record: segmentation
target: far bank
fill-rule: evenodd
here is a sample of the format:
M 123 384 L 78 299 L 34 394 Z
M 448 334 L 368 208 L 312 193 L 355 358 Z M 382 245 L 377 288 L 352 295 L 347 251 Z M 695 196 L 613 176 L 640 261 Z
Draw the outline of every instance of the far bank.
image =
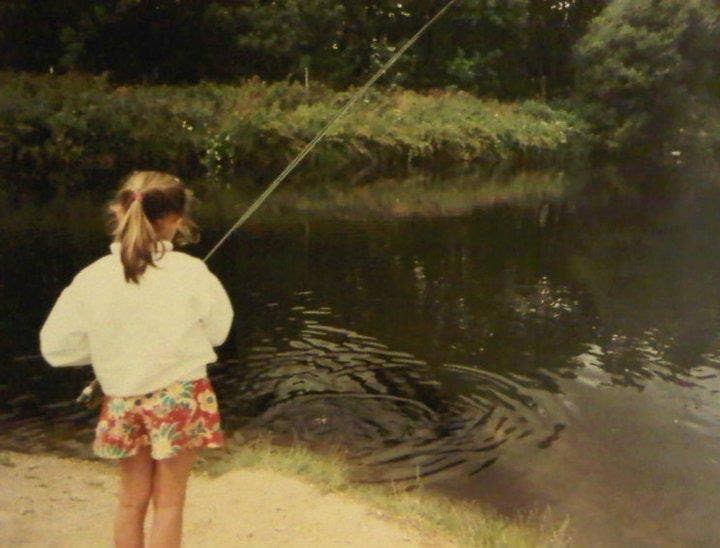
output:
M 195 85 L 113 86 L 103 78 L 79 74 L 40 75 L 0 72 L 0 145 L 0 193 L 7 198 L 45 202 L 55 197 L 90 192 L 102 197 L 117 185 L 120 178 L 135 169 L 161 169 L 191 180 L 231 181 L 241 191 L 253 192 L 267 184 L 302 149 L 347 101 L 354 89 L 337 92 L 318 84 L 266 83 L 253 78 L 234 85 L 205 83 Z M 454 90 L 431 90 L 423 93 L 397 88 L 374 88 L 345 115 L 295 171 L 295 180 L 312 182 L 335 180 L 339 187 L 348 187 L 382 177 L 403 178 L 414 171 L 433 172 L 464 167 L 512 170 L 545 168 L 562 169 L 583 163 L 589 154 L 591 138 L 587 127 L 578 115 L 540 101 L 501 102 Z

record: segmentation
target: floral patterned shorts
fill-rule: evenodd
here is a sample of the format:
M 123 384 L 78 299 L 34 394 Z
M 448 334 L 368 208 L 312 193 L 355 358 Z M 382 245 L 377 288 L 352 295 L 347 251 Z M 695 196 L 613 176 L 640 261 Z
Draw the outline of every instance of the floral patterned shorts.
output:
M 177 381 L 164 388 L 139 396 L 117 397 L 105 396 L 102 403 L 93 448 L 95 454 L 103 458 L 118 459 L 135 455 L 140 447 L 150 445 L 152 458 L 157 460 L 172 457 L 183 449 L 206 447 L 222 447 L 224 440 L 216 396 L 208 377 L 198 379 Z

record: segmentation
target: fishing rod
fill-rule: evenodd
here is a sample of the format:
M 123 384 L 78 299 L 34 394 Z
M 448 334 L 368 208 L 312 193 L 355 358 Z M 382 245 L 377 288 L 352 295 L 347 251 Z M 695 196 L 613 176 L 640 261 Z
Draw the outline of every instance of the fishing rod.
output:
M 207 262 L 212 256 L 231 235 L 236 230 L 247 221 L 250 217 L 264 202 L 282 182 L 322 139 L 333 125 L 347 112 L 358 99 L 362 97 L 379 78 L 392 67 L 399 58 L 454 4 L 462 0 L 450 0 L 411 37 L 407 40 L 387 62 L 379 68 L 367 82 L 353 94 L 345 104 L 287 166 L 283 170 L 246 210 L 207 254 L 202 261 Z M 76 400 L 79 403 L 87 403 L 91 401 L 99 388 L 99 382 L 95 379 L 84 389 Z
M 424 33 L 436 21 L 455 3 L 460 0 L 450 0 L 409 39 L 398 50 L 363 86 L 356 91 L 346 103 L 302 150 L 257 198 L 206 255 L 203 260 L 207 261 L 231 235 L 237 229 L 248 220 L 251 216 L 293 170 L 322 139 L 339 118 L 343 116 L 357 100 L 365 94 L 369 89 Z

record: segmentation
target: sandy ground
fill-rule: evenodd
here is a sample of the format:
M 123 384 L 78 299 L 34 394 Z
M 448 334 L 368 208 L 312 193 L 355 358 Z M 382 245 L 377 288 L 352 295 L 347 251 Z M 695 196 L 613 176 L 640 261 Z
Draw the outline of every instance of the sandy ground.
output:
M 356 546 L 360 547 L 431 546 L 451 546 L 443 539 L 426 535 L 340 494 L 325 493 L 309 483 L 269 471 L 240 469 L 215 478 L 193 472 L 189 481 L 184 521 L 184 546 Z M 112 523 L 117 492 L 117 472 L 114 465 L 48 456 L 3 452 L 0 456 L 0 546 L 22 545 L 55 547 L 112 546 Z

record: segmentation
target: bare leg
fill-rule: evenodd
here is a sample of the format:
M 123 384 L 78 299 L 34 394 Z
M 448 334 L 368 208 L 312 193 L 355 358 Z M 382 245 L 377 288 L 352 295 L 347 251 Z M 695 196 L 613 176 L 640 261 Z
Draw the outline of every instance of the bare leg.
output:
M 152 489 L 153 511 L 153 520 L 149 546 L 157 548 L 175 548 L 181 546 L 182 526 L 182 521 L 187 481 L 198 450 L 184 450 L 172 458 L 156 460 Z
M 150 455 L 150 447 L 141 447 L 137 454 L 120 460 L 120 489 L 118 506 L 114 526 L 114 536 L 115 546 L 121 548 L 142 548 L 144 544 L 144 535 L 143 530 L 145 517 L 151 494 L 152 481 L 154 462 Z

